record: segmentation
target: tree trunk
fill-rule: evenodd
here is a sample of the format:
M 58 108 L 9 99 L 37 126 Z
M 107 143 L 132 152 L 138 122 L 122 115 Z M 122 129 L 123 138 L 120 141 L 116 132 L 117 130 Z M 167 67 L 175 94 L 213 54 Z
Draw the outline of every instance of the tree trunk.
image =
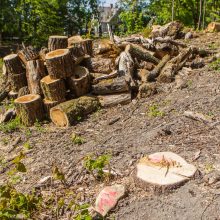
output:
M 200 30 L 201 26 L 202 12 L 202 0 L 200 0 L 200 5 L 199 16 L 198 25 L 197 29 Z
M 23 88 L 19 89 L 18 93 L 18 97 L 19 97 L 30 94 L 30 92 L 28 88 L 28 86 L 24 86 L 26 87 L 21 87 Z
M 8 74 L 21 74 L 25 72 L 25 70 L 20 59 L 19 58 L 17 54 L 11 54 L 3 58 L 4 63 Z
M 17 115 L 19 116 L 23 124 L 27 126 L 32 126 L 37 121 L 42 121 L 44 118 L 43 104 L 40 95 L 36 95 L 30 94 L 28 95 L 22 96 L 18 98 L 14 101 Z
M 85 54 L 92 56 L 93 54 L 93 43 L 91 39 L 86 39 L 82 40 L 76 41 L 73 42 L 69 41 L 69 45 L 67 46 L 72 47 L 81 47 L 83 50 L 84 55 L 87 55 Z
M 42 90 L 44 95 L 45 99 L 52 101 L 65 101 L 66 91 L 65 84 L 63 80 L 64 79 L 51 79 L 51 77 L 49 76 L 47 76 L 40 80 Z
M 24 73 L 20 74 L 12 74 L 9 76 L 9 80 L 11 85 L 11 88 L 13 92 L 18 92 L 22 87 L 27 86 L 27 83 L 26 74 Z
M 52 121 L 58 126 L 63 127 L 67 127 L 75 124 L 82 118 L 95 111 L 99 108 L 100 104 L 97 98 L 96 97 L 82 96 L 82 97 L 65 102 L 62 103 L 54 107 L 50 110 L 50 116 Z
M 46 48 L 41 48 L 40 53 L 39 51 L 40 60 L 41 58 L 44 62 L 46 59 L 46 54 L 50 51 Z
M 69 49 L 72 59 L 73 63 L 76 65 L 77 65 L 82 62 L 85 56 L 85 54 L 83 48 L 82 49 L 81 45 L 77 45 L 79 46 L 71 46 L 67 48 Z
M 91 86 L 90 81 L 90 77 L 88 69 L 84 68 L 86 67 L 81 67 L 79 66 L 75 68 L 74 69 L 74 75 L 71 77 L 67 79 L 68 88 L 73 92 L 76 97 L 79 97 L 86 94 L 90 91 Z
M 129 91 L 129 88 L 127 83 L 124 77 L 118 77 L 118 78 L 103 80 L 97 84 L 92 86 L 93 90 L 93 93 L 97 95 L 102 95 L 118 93 L 125 92 Z
M 33 60 L 35 60 L 39 58 L 39 53 L 31 46 L 27 47 L 23 48 L 25 49 L 19 51 L 18 54 L 19 58 L 22 60 L 25 65 L 26 65 L 28 61 Z
M 41 60 L 30 60 L 32 61 L 28 61 L 26 67 L 26 73 L 28 85 L 29 89 L 31 94 L 42 94 L 42 91 L 40 85 L 40 81 L 45 75 L 46 77 L 46 70 L 44 64 L 45 63 Z
M 174 9 L 175 5 L 175 0 L 172 0 L 172 23 L 174 20 L 174 14 L 175 10 L 174 12 L 175 7 Z
M 52 51 L 60 49 L 64 49 L 68 47 L 68 37 L 64 36 L 50 36 L 48 42 L 48 47 L 49 51 Z
M 204 0 L 203 14 L 203 18 L 202 27 L 203 31 L 205 29 L 205 25 L 206 11 L 206 0 Z
M 48 72 L 51 78 L 54 79 L 66 78 L 72 76 L 73 74 L 73 64 L 70 52 L 68 49 L 61 49 L 57 50 L 47 53 L 46 58 L 46 64 Z

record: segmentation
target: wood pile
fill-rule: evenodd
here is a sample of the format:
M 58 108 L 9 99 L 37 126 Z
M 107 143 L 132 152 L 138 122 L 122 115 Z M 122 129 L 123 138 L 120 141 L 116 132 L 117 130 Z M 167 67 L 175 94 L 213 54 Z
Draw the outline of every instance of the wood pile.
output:
M 157 29 L 157 37 L 147 38 L 140 36 L 121 38 L 114 36 L 114 43 L 108 40 L 101 40 L 93 41 L 89 39 L 83 39 L 79 36 L 74 36 L 69 38 L 65 36 L 50 36 L 48 42 L 48 48 L 42 48 L 40 52 L 36 50 L 31 46 L 25 47 L 16 54 L 11 54 L 3 58 L 5 71 L 8 77 L 8 91 L 1 94 L 6 94 L 2 100 L 8 95 L 15 98 L 16 112 L 26 126 L 32 126 L 36 120 L 40 121 L 45 118 L 49 118 L 58 126 L 65 127 L 75 124 L 79 118 L 84 117 L 97 109 L 100 105 L 103 107 L 109 107 L 120 104 L 126 104 L 130 102 L 132 97 L 136 97 L 143 98 L 155 94 L 162 83 L 170 83 L 175 79 L 175 75 L 184 67 L 186 63 L 191 61 L 199 55 L 199 49 L 192 48 L 176 40 L 172 36 L 179 34 L 181 25 L 174 22 L 172 27 L 172 24 L 167 25 L 163 28 Z

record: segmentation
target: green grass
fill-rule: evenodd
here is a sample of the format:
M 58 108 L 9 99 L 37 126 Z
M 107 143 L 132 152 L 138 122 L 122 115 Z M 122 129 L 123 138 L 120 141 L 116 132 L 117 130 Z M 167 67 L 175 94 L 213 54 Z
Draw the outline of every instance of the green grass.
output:
M 16 130 L 19 130 L 22 126 L 21 121 L 19 117 L 16 117 L 16 118 L 9 121 L 10 122 L 0 124 L 0 131 L 4 132 L 5 133 L 10 133 Z
M 153 105 L 151 105 L 148 110 L 148 116 L 151 117 L 161 117 L 165 116 L 165 113 L 164 112 L 159 110 L 159 106 L 155 104 Z
M 219 58 L 210 64 L 209 65 L 212 69 L 217 71 L 220 72 L 220 58 Z

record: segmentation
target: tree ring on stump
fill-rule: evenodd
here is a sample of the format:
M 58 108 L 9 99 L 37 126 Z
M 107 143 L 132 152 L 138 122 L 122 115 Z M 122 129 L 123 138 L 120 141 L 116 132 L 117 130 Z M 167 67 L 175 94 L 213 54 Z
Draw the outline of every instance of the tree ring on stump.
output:
M 25 95 L 18 98 L 13 102 L 18 103 L 25 103 L 23 104 L 34 101 L 40 98 L 40 95 L 30 94 L 26 95 Z
M 53 109 L 53 111 L 50 111 L 50 116 L 52 120 L 57 126 L 62 127 L 68 127 L 69 125 L 68 120 L 66 114 L 58 109 Z
M 68 53 L 70 51 L 67 49 L 58 49 L 54 51 L 52 51 L 46 54 L 46 59 L 48 59 L 62 56 Z

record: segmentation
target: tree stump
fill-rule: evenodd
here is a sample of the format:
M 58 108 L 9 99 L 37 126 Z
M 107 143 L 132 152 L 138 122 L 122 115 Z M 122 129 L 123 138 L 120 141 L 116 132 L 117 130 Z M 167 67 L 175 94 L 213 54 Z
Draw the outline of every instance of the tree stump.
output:
M 51 79 L 51 78 L 49 75 L 41 79 L 40 84 L 41 82 L 41 86 L 45 99 L 52 101 L 63 101 L 65 100 L 66 92 L 65 84 L 63 80 L 61 79 Z
M 19 58 L 22 60 L 25 65 L 26 65 L 28 61 L 37 59 L 39 58 L 39 54 L 36 49 L 35 49 L 31 46 L 27 47 L 23 48 L 25 49 L 19 51 L 18 54 Z
M 19 58 L 17 54 L 11 54 L 3 58 L 4 63 L 8 74 L 21 74 L 25 72 L 25 70 L 20 59 Z
M 71 53 L 72 60 L 74 63 L 76 65 L 83 61 L 84 57 L 85 59 L 85 54 L 82 47 L 79 45 L 75 45 L 77 46 L 71 46 L 67 48 L 70 50 L 70 55 Z
M 72 76 L 73 74 L 73 64 L 70 52 L 68 49 L 60 49 L 47 53 L 46 56 L 46 64 L 48 72 L 51 78 L 54 79 L 66 78 Z
M 64 49 L 68 47 L 68 37 L 64 36 L 50 36 L 48 42 L 48 47 L 49 51 L 53 51 L 59 49 Z
M 68 46 L 70 46 L 75 45 L 73 44 L 81 41 L 84 39 L 79 35 L 74 35 L 76 36 L 69 37 L 68 40 Z
M 61 103 L 60 101 L 53 101 L 45 99 L 43 100 L 44 108 L 44 109 L 48 118 L 50 117 L 50 109 L 57 105 Z
M 84 54 L 86 54 L 92 56 L 93 54 L 93 41 L 90 39 L 83 39 L 85 40 L 73 41 L 71 43 L 69 39 L 69 43 L 68 46 L 81 47 L 83 50 Z
M 86 116 L 91 113 L 95 111 L 99 108 L 100 104 L 97 98 L 96 97 L 82 96 L 82 97 L 64 102 L 50 109 L 50 117 L 53 122 L 54 123 L 58 126 L 63 127 L 67 127 L 73 125 L 78 122 L 81 118 Z
M 74 68 L 74 75 L 67 80 L 68 88 L 74 93 L 76 97 L 79 97 L 86 94 L 90 91 L 91 86 L 90 85 L 90 77 L 88 69 L 84 68 L 86 67 L 76 66 L 78 67 Z
M 27 86 L 27 83 L 26 74 L 24 73 L 20 74 L 12 74 L 9 76 L 9 80 L 11 85 L 11 88 L 13 92 L 18 92 L 22 87 Z
M 38 59 L 39 60 L 32 60 L 27 62 L 26 69 L 26 73 L 28 85 L 29 89 L 31 94 L 42 94 L 42 92 L 40 84 L 40 80 L 45 76 L 46 76 L 46 69 L 43 61 Z
M 44 117 L 43 104 L 42 100 L 40 96 L 40 95 L 29 94 L 29 95 L 22 96 L 18 98 L 14 101 L 16 109 L 17 114 L 21 119 L 22 123 L 27 126 L 31 126 L 37 121 L 42 121 Z
M 24 86 L 26 87 L 21 87 L 23 88 L 19 89 L 18 93 L 18 97 L 19 97 L 30 94 L 30 92 L 28 88 L 28 86 Z

